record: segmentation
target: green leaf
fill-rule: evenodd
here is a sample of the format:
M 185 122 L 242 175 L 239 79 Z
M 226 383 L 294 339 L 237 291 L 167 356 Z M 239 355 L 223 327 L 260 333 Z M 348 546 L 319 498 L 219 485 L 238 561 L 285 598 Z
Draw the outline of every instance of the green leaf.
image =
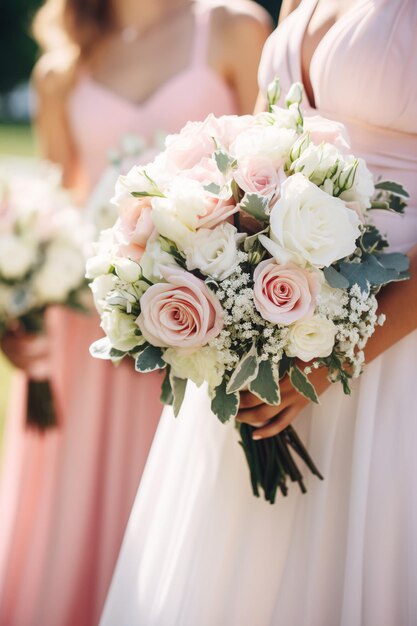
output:
M 158 190 L 157 190 L 149 192 L 147 191 L 135 191 L 131 192 L 131 196 L 139 198 L 144 197 L 159 197 L 164 198 L 166 197 L 163 193 Z
M 107 337 L 103 337 L 93 343 L 90 347 L 89 351 L 91 355 L 95 358 L 105 360 L 119 360 L 124 357 L 127 353 L 122 351 L 116 350 L 112 345 Z
M 239 406 L 239 395 L 237 392 L 233 393 L 227 393 L 226 389 L 227 383 L 226 379 L 224 379 L 221 384 L 214 389 L 214 396 L 211 403 L 211 409 L 212 411 L 222 423 L 224 423 L 235 417 L 237 414 Z
M 136 371 L 144 373 L 154 371 L 159 369 L 163 369 L 167 366 L 166 362 L 162 359 L 162 352 L 161 348 L 150 345 L 148 345 L 138 356 L 136 359 L 135 366 Z
M 340 273 L 348 279 L 350 286 L 357 284 L 363 292 L 368 293 L 370 286 L 381 286 L 391 282 L 406 279 L 409 275 L 403 275 L 403 272 L 389 266 L 390 264 L 388 259 L 388 266 L 384 266 L 378 259 L 376 255 L 369 254 L 364 256 L 361 263 L 340 262 Z
M 226 389 L 227 393 L 232 393 L 240 390 L 248 386 L 249 383 L 257 376 L 258 368 L 258 358 L 255 344 L 253 344 L 251 348 L 241 359 L 237 365 L 229 381 Z
M 264 228 L 264 229 L 252 235 L 246 237 L 244 241 L 244 248 L 245 252 L 249 252 L 257 243 L 260 235 L 262 234 L 267 235 L 269 231 L 269 228 Z
M 162 251 L 163 251 L 171 255 L 177 263 L 179 265 L 184 268 L 186 267 L 185 259 L 180 252 L 176 244 L 171 240 L 159 234 L 158 240 L 160 244 Z
M 163 404 L 168 405 L 172 405 L 174 398 L 173 392 L 170 379 L 170 367 L 167 367 L 165 373 L 164 380 L 161 387 L 161 392 L 160 399 Z
M 172 375 L 170 377 L 170 382 L 173 395 L 173 400 L 172 404 L 175 417 L 177 417 L 180 411 L 184 397 L 186 389 L 187 383 L 187 379 L 178 378 Z
M 220 149 L 215 151 L 214 156 L 217 166 L 221 173 L 225 175 L 229 172 L 229 170 L 234 168 L 237 164 L 236 160 L 228 154 L 223 150 Z
M 345 289 L 349 287 L 349 283 L 348 279 L 341 274 L 334 267 L 330 266 L 324 268 L 323 271 L 327 282 L 331 287 L 336 288 Z
M 269 202 L 267 198 L 254 193 L 246 193 L 243 199 L 239 204 L 239 208 L 261 222 L 268 222 L 270 218 L 268 210 L 268 206 Z
M 409 270 L 410 261 L 408 257 L 404 254 L 398 253 L 384 253 L 382 254 L 376 254 L 374 255 L 380 264 L 384 266 L 384 268 L 389 269 L 393 269 L 400 273 Z
M 280 391 L 278 377 L 278 370 L 277 366 L 267 359 L 266 361 L 261 361 L 259 365 L 258 373 L 255 379 L 250 382 L 249 386 L 249 390 L 266 403 L 272 405 L 279 405 L 281 400 L 280 397 Z
M 310 382 L 304 372 L 300 370 L 297 366 L 293 364 L 290 369 L 289 376 L 290 374 L 290 380 L 294 388 L 302 395 L 307 399 L 315 403 L 319 404 L 319 400 L 316 392 L 314 386 Z
M 375 184 L 375 189 L 380 190 L 391 192 L 391 193 L 402 196 L 409 199 L 409 194 L 404 188 L 401 184 L 393 181 L 380 181 Z
M 204 189 L 210 193 L 212 193 L 216 195 L 219 195 L 221 188 L 218 184 L 214 183 L 207 184 L 209 185 L 204 186 Z

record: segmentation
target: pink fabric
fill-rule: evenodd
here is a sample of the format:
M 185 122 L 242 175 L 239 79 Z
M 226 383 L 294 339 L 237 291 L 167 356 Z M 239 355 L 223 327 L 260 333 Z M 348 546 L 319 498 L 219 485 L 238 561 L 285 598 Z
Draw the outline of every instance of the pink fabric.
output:
M 54 340 L 54 383 L 62 415 L 61 429 L 41 436 L 23 430 L 26 384 L 23 376 L 16 376 L 11 396 L 0 488 L 0 626 L 92 626 L 98 621 L 128 517 L 161 411 L 159 400 L 161 377 L 158 373 L 143 375 L 136 374 L 127 362 L 116 369 L 109 363 L 96 361 L 88 355 L 88 346 L 101 335 L 97 316 L 85 317 L 58 310 L 50 312 L 49 321 Z M 202 120 L 211 112 L 218 115 L 236 113 L 235 99 L 229 89 L 205 62 L 210 11 L 197 11 L 194 54 L 190 66 L 164 84 L 142 106 L 130 103 L 100 85 L 87 75 L 81 75 L 68 103 L 69 120 L 91 185 L 95 183 L 106 164 L 106 151 L 117 145 L 122 134 L 130 131 L 151 140 L 154 131 L 175 132 L 190 119 Z

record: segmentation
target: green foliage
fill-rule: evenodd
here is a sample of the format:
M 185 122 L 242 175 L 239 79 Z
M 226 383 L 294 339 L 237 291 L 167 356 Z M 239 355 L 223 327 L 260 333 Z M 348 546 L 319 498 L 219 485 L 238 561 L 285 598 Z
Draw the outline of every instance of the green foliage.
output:
M 226 389 L 227 393 L 232 393 L 240 390 L 248 386 L 251 381 L 257 376 L 258 370 L 258 362 L 256 346 L 254 344 L 249 351 L 245 354 L 237 365 L 229 381 Z
M 240 209 L 253 217 L 257 220 L 261 222 L 269 222 L 268 203 L 268 198 L 252 193 L 247 193 L 242 200 L 239 205 Z
M 272 364 L 270 360 L 260 361 L 258 372 L 256 378 L 249 383 L 249 390 L 266 403 L 272 405 L 280 405 L 280 391 L 278 377 L 278 370 L 277 366 Z
M 144 373 L 151 372 L 159 369 L 163 369 L 167 366 L 166 362 L 162 359 L 162 350 L 158 347 L 147 345 L 142 352 L 138 355 L 136 359 L 135 366 L 136 371 Z
M 211 410 L 223 424 L 224 423 L 235 417 L 237 414 L 239 406 L 239 395 L 237 392 L 228 394 L 226 388 L 227 383 L 224 379 L 221 384 L 215 389 L 214 396 L 211 403 Z
M 300 370 L 297 366 L 293 364 L 290 369 L 289 375 L 291 383 L 296 390 L 307 399 L 315 403 L 319 403 L 318 397 L 314 387 L 310 382 L 304 372 Z

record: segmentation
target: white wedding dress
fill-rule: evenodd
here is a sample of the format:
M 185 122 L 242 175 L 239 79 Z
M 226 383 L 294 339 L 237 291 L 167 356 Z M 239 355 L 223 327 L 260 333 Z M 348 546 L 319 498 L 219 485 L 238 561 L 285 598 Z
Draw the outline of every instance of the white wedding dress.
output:
M 137 496 L 101 622 L 103 626 L 415 626 L 417 622 L 417 335 L 415 331 L 369 365 L 349 398 L 335 385 L 322 395 L 322 406 L 307 408 L 294 424 L 326 479 L 322 482 L 306 473 L 308 493 L 303 496 L 293 484 L 287 498 L 278 497 L 274 507 L 252 495 L 247 467 L 233 423 L 223 427 L 211 413 L 205 390 L 189 384 L 181 415 L 175 420 L 170 409 L 165 410 Z M 378 225 L 390 236 L 394 249 L 405 251 L 417 242 L 417 3 L 413 0 L 362 0 L 331 28 L 315 52 L 311 67 L 311 79 L 319 113 L 346 122 L 354 153 L 365 157 L 375 174 L 401 181 L 411 193 L 411 202 L 405 218 L 385 213 L 377 217 Z M 300 46 L 316 1 L 305 0 L 268 41 L 260 70 L 261 89 L 278 73 L 285 88 L 300 77 Z

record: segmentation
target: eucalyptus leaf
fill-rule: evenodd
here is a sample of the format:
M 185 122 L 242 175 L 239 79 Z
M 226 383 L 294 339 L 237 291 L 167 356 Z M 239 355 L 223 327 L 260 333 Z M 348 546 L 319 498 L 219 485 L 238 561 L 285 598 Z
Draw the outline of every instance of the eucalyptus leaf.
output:
M 381 254 L 374 254 L 380 264 L 384 266 L 384 268 L 389 269 L 393 269 L 400 273 L 409 270 L 410 261 L 407 255 L 399 253 L 385 253 Z
M 243 356 L 237 365 L 227 385 L 227 393 L 232 393 L 240 390 L 248 386 L 251 381 L 257 376 L 258 370 L 258 357 L 256 347 L 254 344 L 249 351 Z
M 136 371 L 144 373 L 151 372 L 156 370 L 163 369 L 167 366 L 166 362 L 162 359 L 162 352 L 161 348 L 150 345 L 147 345 L 141 353 L 137 356 L 135 363 L 135 367 Z
M 349 287 L 349 280 L 345 277 L 333 267 L 329 266 L 324 268 L 323 272 L 327 282 L 331 287 L 336 288 L 345 289 Z
M 225 378 L 220 385 L 214 389 L 214 396 L 211 403 L 211 409 L 212 411 L 222 423 L 224 423 L 235 417 L 237 414 L 239 406 L 239 393 L 227 393 L 226 389 L 227 383 Z
M 280 397 L 280 391 L 278 377 L 278 366 L 267 360 L 260 362 L 256 378 L 251 381 L 249 385 L 249 390 L 266 403 L 272 405 L 279 405 L 281 400 Z
M 340 262 L 340 272 L 349 282 L 350 286 L 357 284 L 363 292 L 368 293 L 370 286 L 380 286 L 395 281 L 404 279 L 408 276 L 402 276 L 400 271 L 398 271 L 394 268 L 384 266 L 375 255 L 364 255 L 362 262 L 360 263 Z
M 289 374 L 291 383 L 296 390 L 307 399 L 315 403 L 319 404 L 319 400 L 315 389 L 308 379 L 305 373 L 298 368 L 294 363 L 290 369 Z

